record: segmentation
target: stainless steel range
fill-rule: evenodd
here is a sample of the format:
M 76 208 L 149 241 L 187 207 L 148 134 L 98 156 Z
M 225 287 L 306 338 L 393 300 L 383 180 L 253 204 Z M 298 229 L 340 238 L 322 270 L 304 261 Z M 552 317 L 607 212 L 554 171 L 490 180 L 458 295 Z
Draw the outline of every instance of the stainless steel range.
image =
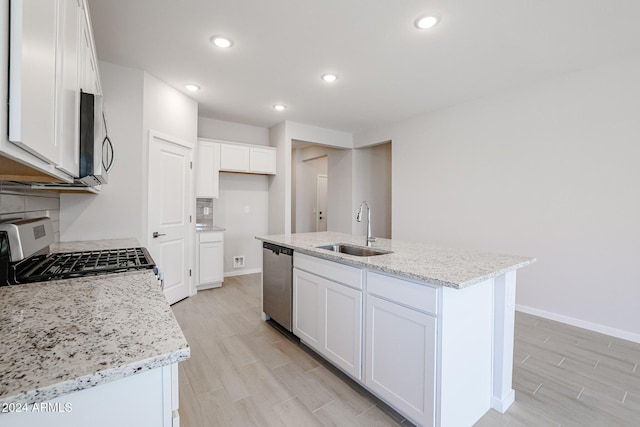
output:
M 136 270 L 151 269 L 155 268 L 155 263 L 145 248 L 141 247 L 74 252 L 49 253 L 49 245 L 54 242 L 53 228 L 50 218 L 35 218 L 37 219 L 16 220 L 0 223 L 0 286 L 81 277 L 114 273 Z

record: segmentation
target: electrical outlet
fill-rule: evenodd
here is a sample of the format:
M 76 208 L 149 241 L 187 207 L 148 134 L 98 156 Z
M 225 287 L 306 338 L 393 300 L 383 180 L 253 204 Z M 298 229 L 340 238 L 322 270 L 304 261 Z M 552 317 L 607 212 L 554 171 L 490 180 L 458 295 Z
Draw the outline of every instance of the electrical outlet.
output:
M 244 213 L 247 214 L 250 212 L 250 208 L 247 204 L 247 206 L 244 206 Z
M 234 256 L 233 259 L 233 268 L 240 268 L 244 267 L 245 263 L 245 259 L 244 255 L 239 255 L 241 256 Z

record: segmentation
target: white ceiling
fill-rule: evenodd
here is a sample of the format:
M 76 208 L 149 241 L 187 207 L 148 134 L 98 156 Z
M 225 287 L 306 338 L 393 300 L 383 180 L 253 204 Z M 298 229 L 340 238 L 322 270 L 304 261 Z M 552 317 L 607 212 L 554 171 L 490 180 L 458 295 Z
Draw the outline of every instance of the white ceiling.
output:
M 201 116 L 266 127 L 288 120 L 349 132 L 357 132 L 485 95 L 640 52 L 640 0 L 395 0 L 89 0 L 99 60 L 145 70 L 197 100 Z M 434 29 L 419 31 L 413 25 L 414 19 L 428 12 L 438 13 L 443 19 Z M 212 34 L 226 34 L 236 43 L 231 49 L 221 50 L 212 46 L 208 40 Z M 340 79 L 330 86 L 320 80 L 320 75 L 327 72 L 339 73 Z M 197 83 L 202 89 L 195 95 L 183 89 L 186 83 Z M 271 108 L 276 103 L 286 103 L 288 110 L 278 113 Z

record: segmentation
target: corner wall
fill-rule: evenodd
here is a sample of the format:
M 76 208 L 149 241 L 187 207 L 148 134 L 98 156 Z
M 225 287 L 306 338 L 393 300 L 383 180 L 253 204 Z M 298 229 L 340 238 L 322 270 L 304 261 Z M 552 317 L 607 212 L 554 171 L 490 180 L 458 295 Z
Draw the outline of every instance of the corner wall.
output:
M 103 186 L 99 195 L 60 194 L 60 240 L 66 241 L 123 238 L 134 237 L 144 246 L 148 245 L 147 226 L 148 198 L 148 142 L 149 129 L 195 143 L 197 135 L 197 102 L 145 72 L 105 62 L 99 62 L 104 98 L 105 112 L 109 134 L 115 150 L 114 166 L 109 175 L 109 183 Z
M 640 79 L 640 56 L 568 74 L 530 86 L 470 102 L 356 136 L 356 145 L 393 139 L 393 238 L 452 246 L 536 256 L 538 262 L 519 271 L 517 301 L 520 309 L 640 342 L 640 274 L 637 267 L 640 256 L 640 199 L 638 195 L 640 147 Z
M 354 164 L 353 175 L 354 187 L 352 212 L 354 217 L 362 201 L 366 201 L 371 209 L 371 221 L 372 235 L 375 237 L 392 238 L 392 193 L 391 189 L 392 181 L 392 144 L 390 142 L 367 147 L 353 149 Z M 351 234 L 366 236 L 367 231 L 366 221 L 359 223 L 354 220 Z
M 219 187 L 219 198 L 213 200 L 213 220 L 215 225 L 225 228 L 224 237 L 224 259 L 223 268 L 225 276 L 251 273 L 261 271 L 262 267 L 262 251 L 261 242 L 255 239 L 255 235 L 268 235 L 269 202 L 269 185 L 271 177 L 263 175 L 228 173 L 222 172 L 220 176 Z M 268 129 L 259 127 L 199 117 L 198 122 L 198 137 L 261 145 L 268 145 Z M 233 256 L 245 255 L 245 267 L 233 269 Z M 250 212 L 244 212 L 247 207 Z
M 90 240 L 133 237 L 142 243 L 144 234 L 142 212 L 146 212 L 146 205 L 143 205 L 143 167 L 142 115 L 143 111 L 143 87 L 144 73 L 139 70 L 123 67 L 109 63 L 99 62 L 104 99 L 104 108 L 110 138 L 114 146 L 115 155 L 113 167 L 109 175 L 109 184 L 103 185 L 99 195 L 64 193 L 60 194 L 60 237 L 62 241 Z

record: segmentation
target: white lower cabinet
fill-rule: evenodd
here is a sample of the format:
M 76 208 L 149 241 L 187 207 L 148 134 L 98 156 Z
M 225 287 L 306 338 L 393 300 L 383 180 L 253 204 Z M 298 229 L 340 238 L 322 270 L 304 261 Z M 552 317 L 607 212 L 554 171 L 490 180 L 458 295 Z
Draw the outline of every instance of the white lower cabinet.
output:
M 323 290 L 324 314 L 324 327 L 323 354 L 338 367 L 358 380 L 362 379 L 362 304 L 363 296 L 362 292 L 331 281 L 327 281 Z
M 202 232 L 198 234 L 199 239 L 198 248 L 197 289 L 205 289 L 218 287 L 222 286 L 223 278 L 223 262 L 224 252 L 223 231 L 213 231 L 211 232 Z
M 498 319 L 510 310 L 512 317 L 515 298 L 503 284 L 503 291 L 495 282 L 509 282 L 515 288 L 515 276 L 487 280 L 462 289 L 447 288 L 294 252 L 293 333 L 318 353 L 358 381 L 366 388 L 418 426 L 466 427 L 472 425 L 491 408 L 504 412 L 513 400 L 509 367 L 501 368 L 506 362 L 499 357 L 513 358 L 511 351 L 502 351 L 494 345 L 513 338 L 513 328 Z M 511 296 L 511 306 L 504 309 L 494 295 Z M 504 390 L 496 392 L 497 384 L 503 384 Z M 496 306 L 500 317 L 495 315 Z
M 362 302 L 363 296 L 361 291 L 307 272 L 294 267 L 293 278 L 293 333 L 327 359 L 357 380 L 362 380 Z
M 374 393 L 415 422 L 429 426 L 435 424 L 436 354 L 437 318 L 369 294 L 366 297 L 366 325 L 365 384 Z
M 294 268 L 293 273 L 293 326 L 292 324 L 293 333 L 308 345 L 318 351 L 322 348 L 321 342 L 323 333 L 322 328 L 323 323 L 321 318 L 322 308 L 322 296 L 323 279 L 319 277 Z
M 25 406 L 16 406 L 12 412 L 0 414 L 0 425 L 16 427 L 74 427 L 95 426 L 100 427 L 123 426 L 150 427 L 179 427 L 178 402 L 178 374 L 177 363 L 143 372 L 110 382 L 67 394 L 54 399 Z

